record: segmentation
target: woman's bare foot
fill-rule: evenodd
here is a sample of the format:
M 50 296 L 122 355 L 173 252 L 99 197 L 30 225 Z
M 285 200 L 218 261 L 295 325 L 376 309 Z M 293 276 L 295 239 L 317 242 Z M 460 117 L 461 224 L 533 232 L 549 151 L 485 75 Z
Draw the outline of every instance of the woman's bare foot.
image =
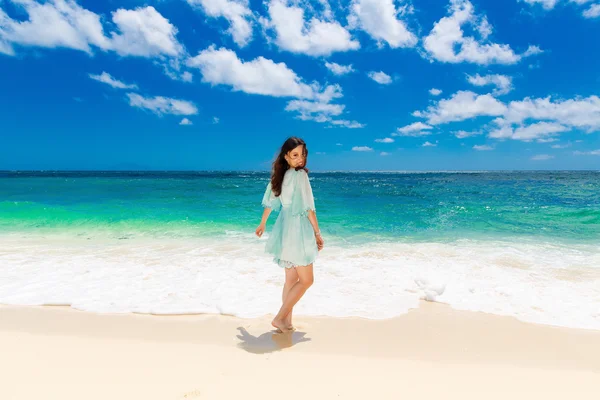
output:
M 293 330 L 295 329 L 293 325 L 291 320 L 291 316 L 289 315 L 284 319 L 284 323 L 288 330 Z
M 289 331 L 289 330 L 286 325 L 285 321 L 274 319 L 271 324 L 272 324 L 272 326 L 276 328 L 278 331 L 285 332 Z

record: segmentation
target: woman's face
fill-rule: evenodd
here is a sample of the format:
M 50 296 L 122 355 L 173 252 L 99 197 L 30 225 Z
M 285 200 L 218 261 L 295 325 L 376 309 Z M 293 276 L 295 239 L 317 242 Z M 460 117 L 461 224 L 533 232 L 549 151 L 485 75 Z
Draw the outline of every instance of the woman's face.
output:
M 287 161 L 291 168 L 300 167 L 300 166 L 304 166 L 305 160 L 303 153 L 304 147 L 303 145 L 300 145 L 288 152 L 285 156 L 286 161 Z

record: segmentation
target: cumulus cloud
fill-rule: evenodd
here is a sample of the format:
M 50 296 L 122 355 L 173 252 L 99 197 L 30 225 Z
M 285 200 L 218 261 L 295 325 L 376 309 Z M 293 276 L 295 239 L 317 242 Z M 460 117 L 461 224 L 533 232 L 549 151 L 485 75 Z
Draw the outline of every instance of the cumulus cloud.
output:
M 269 20 L 263 19 L 263 24 L 267 30 L 274 30 L 275 42 L 279 48 L 290 52 L 315 56 L 326 56 L 336 52 L 341 52 L 358 49 L 360 45 L 357 40 L 352 39 L 350 32 L 336 21 L 329 22 L 315 17 L 306 22 L 304 9 L 297 5 L 290 5 L 287 0 L 271 0 L 268 5 Z
M 559 0 L 521 0 L 531 5 L 537 4 L 541 5 L 544 9 L 548 10 L 554 8 L 558 1 Z
M 11 19 L 4 11 L 0 10 L 0 51 L 10 55 L 14 54 L 13 45 L 53 48 L 60 47 L 83 51 L 91 55 L 94 47 L 104 51 L 114 51 L 122 56 L 159 57 L 178 57 L 185 49 L 176 39 L 177 29 L 153 7 L 140 7 L 133 10 L 119 9 L 112 13 L 112 21 L 117 30 L 105 35 L 101 16 L 83 8 L 72 0 L 51 0 L 41 3 L 31 0 L 9 0 L 23 8 L 27 15 L 28 20 L 20 21 Z
M 5 54 L 15 54 L 12 45 L 30 46 L 50 48 L 61 47 L 84 51 L 91 54 L 92 50 L 90 45 L 106 50 L 112 47 L 110 41 L 104 34 L 103 27 L 100 20 L 100 16 L 81 7 L 73 0 L 51 0 L 42 4 L 32 1 L 10 0 L 14 4 L 23 9 L 28 16 L 27 20 L 19 21 L 11 19 L 4 11 L 0 9 L 0 47 Z
M 435 106 L 429 106 L 426 111 L 417 111 L 412 114 L 417 117 L 426 118 L 429 124 L 434 125 L 457 121 L 461 121 L 479 116 L 499 116 L 504 114 L 508 107 L 489 94 L 479 95 L 470 91 L 459 91 L 450 98 L 441 100 Z
M 571 143 L 568 143 L 564 144 L 556 144 L 551 146 L 551 148 L 556 149 L 562 149 L 567 148 L 572 146 L 572 144 Z
M 329 121 L 332 125 L 337 126 L 341 126 L 347 128 L 353 129 L 362 128 L 366 126 L 366 125 L 357 121 L 343 120 L 335 120 L 333 119 Z
M 304 99 L 316 99 L 321 92 L 318 86 L 304 83 L 300 77 L 283 63 L 276 63 L 271 60 L 260 56 L 251 61 L 240 60 L 234 51 L 228 49 L 211 46 L 194 57 L 187 60 L 187 66 L 200 69 L 204 82 L 216 85 L 224 85 L 231 86 L 234 91 L 240 91 L 251 94 L 257 94 L 278 97 L 292 97 Z
M 600 17 L 600 3 L 596 4 L 592 4 L 588 9 L 583 12 L 583 16 L 586 18 L 595 18 Z
M 155 57 L 161 55 L 172 56 L 172 57 L 180 55 L 184 49 L 182 45 L 176 40 L 177 29 L 153 7 L 150 6 L 142 8 L 137 8 L 134 10 L 119 9 L 112 14 L 114 23 L 119 29 L 120 33 L 112 33 L 112 47 L 119 55 L 128 56 Z
M 478 151 L 489 151 L 494 150 L 494 147 L 487 145 L 474 145 L 473 148 L 474 149 Z
M 394 139 L 390 138 L 385 138 L 381 139 L 375 139 L 375 142 L 380 143 L 393 143 L 394 141 Z
M 531 160 L 537 161 L 541 161 L 548 160 L 554 158 L 554 156 L 552 155 L 544 154 L 540 154 L 531 157 Z
M 198 110 L 194 103 L 187 101 L 159 96 L 153 97 L 144 97 L 136 93 L 126 93 L 131 106 L 147 110 L 159 115 L 167 114 L 180 115 L 194 115 L 198 113 Z
M 191 125 L 193 124 L 192 121 L 187 118 L 184 118 L 180 121 L 179 125 Z
M 373 151 L 374 150 L 370 147 L 366 146 L 354 146 L 353 148 L 352 146 L 352 151 L 365 152 Z
M 94 80 L 107 84 L 113 88 L 122 89 L 137 89 L 137 85 L 133 84 L 127 84 L 114 78 L 106 72 L 101 72 L 103 73 L 99 75 L 89 74 L 89 77 Z
M 576 155 L 595 155 L 600 156 L 600 149 L 596 149 L 598 150 L 586 151 L 574 151 L 573 154 Z
M 345 106 L 338 104 L 334 104 L 301 100 L 293 100 L 287 103 L 285 110 L 288 111 L 294 111 L 299 113 L 298 118 L 304 120 L 314 120 L 318 122 L 325 122 L 329 121 L 331 117 L 340 115 L 344 110 Z
M 586 98 L 577 97 L 573 99 L 564 99 L 554 100 L 550 97 L 542 98 L 528 98 L 518 101 L 512 101 L 506 104 L 489 95 L 477 95 L 473 92 L 459 91 L 450 98 L 441 100 L 430 106 L 424 111 L 414 111 L 413 116 L 424 118 L 430 125 L 437 125 L 452 122 L 468 120 L 483 116 L 496 117 L 489 126 L 484 128 L 488 133 L 489 137 L 497 139 L 512 139 L 516 140 L 546 142 L 554 140 L 558 134 L 576 129 L 589 133 L 600 131 L 600 98 L 596 96 L 590 96 Z M 478 133 L 459 131 L 454 134 L 461 139 Z M 402 132 L 406 134 L 419 129 L 408 126 Z
M 370 78 L 376 82 L 383 85 L 391 84 L 392 80 L 391 76 L 390 76 L 385 73 L 381 71 L 377 72 L 376 71 L 372 71 L 367 74 L 369 78 Z
M 223 48 L 217 49 L 213 45 L 187 61 L 187 66 L 200 69 L 204 82 L 216 85 L 224 85 L 229 86 L 235 91 L 277 97 L 290 97 L 295 99 L 288 102 L 285 111 L 297 112 L 297 119 L 308 120 L 349 128 L 361 128 L 365 125 L 355 121 L 350 121 L 343 119 L 338 120 L 334 118 L 342 114 L 346 106 L 339 104 L 331 104 L 332 100 L 343 97 L 340 85 L 329 85 L 324 88 L 317 83 L 307 84 L 293 71 L 287 67 L 285 63 L 276 63 L 262 56 L 250 61 L 244 61 L 238 58 L 236 52 Z
M 242 47 L 247 45 L 252 40 L 252 21 L 253 17 L 250 9 L 248 0 L 185 0 L 193 7 L 202 10 L 208 17 L 217 18 L 221 17 L 226 19 L 230 25 L 228 32 L 232 36 L 235 43 Z
M 533 99 L 528 97 L 521 101 L 513 101 L 509 103 L 506 115 L 506 121 L 513 123 L 521 123 L 528 120 L 540 120 L 553 121 L 559 124 L 565 125 L 581 129 L 589 133 L 600 130 L 600 98 L 597 96 L 591 96 L 586 98 L 579 98 L 553 101 L 550 97 Z
M 392 136 L 413 136 L 411 137 L 425 136 L 431 134 L 430 130 L 434 128 L 419 121 L 397 129 L 397 132 L 393 133 Z
M 355 71 L 352 65 L 342 65 L 332 62 L 326 62 L 325 64 L 326 68 L 334 74 L 339 76 L 347 74 Z
M 522 55 L 516 54 L 509 45 L 493 43 L 487 39 L 493 30 L 485 16 L 476 16 L 472 2 L 465 0 L 450 0 L 449 11 L 449 16 L 444 17 L 435 23 L 429 35 L 423 39 L 424 48 L 431 59 L 443 62 L 454 63 L 468 62 L 482 65 L 495 64 L 516 64 L 523 56 L 534 54 L 539 48 L 531 48 Z M 470 25 L 479 35 L 479 39 L 472 36 L 465 36 L 462 25 Z
M 436 147 L 437 145 L 437 141 L 435 144 L 428 141 L 427 141 L 421 145 L 423 146 L 421 147 Z
M 534 5 L 538 4 L 545 10 L 550 10 L 554 8 L 559 2 L 564 4 L 568 3 L 577 6 L 586 6 L 595 0 L 521 0 L 530 5 Z M 591 5 L 581 13 L 586 18 L 595 18 L 600 16 L 600 3 L 596 3 Z
M 429 90 L 429 93 L 433 96 L 437 96 L 441 94 L 442 92 L 442 90 L 435 88 L 433 88 Z
M 380 155 L 383 156 L 387 156 L 391 154 L 392 153 L 386 152 L 381 152 Z
M 483 76 L 477 74 L 473 76 L 467 75 L 467 79 L 470 84 L 477 86 L 481 86 L 494 85 L 495 87 L 493 94 L 496 95 L 501 95 L 509 93 L 513 89 L 512 82 L 512 78 L 509 76 L 496 74 L 492 74 Z
M 375 40 L 379 43 L 387 43 L 391 48 L 408 47 L 414 47 L 418 41 L 416 35 L 411 32 L 404 21 L 398 17 L 403 15 L 403 9 L 397 9 L 394 4 L 394 0 L 353 0 L 350 13 L 348 20 L 351 27 L 361 29 L 367 33 Z
M 473 131 L 469 132 L 469 131 L 460 130 L 456 132 L 454 132 L 455 137 L 462 139 L 468 137 L 477 136 L 475 135 L 480 135 L 483 133 L 480 131 Z

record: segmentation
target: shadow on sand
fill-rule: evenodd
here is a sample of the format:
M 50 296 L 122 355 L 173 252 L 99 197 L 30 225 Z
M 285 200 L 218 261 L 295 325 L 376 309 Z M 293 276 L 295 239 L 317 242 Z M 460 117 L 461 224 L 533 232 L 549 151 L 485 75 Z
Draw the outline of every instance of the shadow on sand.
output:
M 243 327 L 239 327 L 237 328 L 240 334 L 236 337 L 242 341 L 237 346 L 251 353 L 258 354 L 264 354 L 279 351 L 299 343 L 309 341 L 312 339 L 305 337 L 306 333 L 297 331 L 281 333 L 274 330 L 264 333 L 257 337 L 252 335 Z

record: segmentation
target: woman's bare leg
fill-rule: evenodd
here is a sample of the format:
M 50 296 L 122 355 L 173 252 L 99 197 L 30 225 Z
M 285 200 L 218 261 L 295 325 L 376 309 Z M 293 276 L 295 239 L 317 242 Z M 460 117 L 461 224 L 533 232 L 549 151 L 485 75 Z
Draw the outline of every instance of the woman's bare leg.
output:
M 284 303 L 286 299 L 289 292 L 293 285 L 297 283 L 299 279 L 298 273 L 297 273 L 295 268 L 285 268 L 285 281 L 282 294 L 282 303 Z M 285 326 L 289 329 L 293 329 L 292 320 L 292 310 L 286 317 L 284 320 Z
M 298 282 L 293 285 L 289 291 L 285 300 L 282 306 L 272 322 L 272 325 L 282 331 L 288 331 L 288 330 L 285 324 L 285 318 L 292 310 L 293 306 L 297 303 L 314 281 L 313 270 L 313 265 L 312 263 L 306 266 L 301 266 L 296 268 L 299 278 Z

